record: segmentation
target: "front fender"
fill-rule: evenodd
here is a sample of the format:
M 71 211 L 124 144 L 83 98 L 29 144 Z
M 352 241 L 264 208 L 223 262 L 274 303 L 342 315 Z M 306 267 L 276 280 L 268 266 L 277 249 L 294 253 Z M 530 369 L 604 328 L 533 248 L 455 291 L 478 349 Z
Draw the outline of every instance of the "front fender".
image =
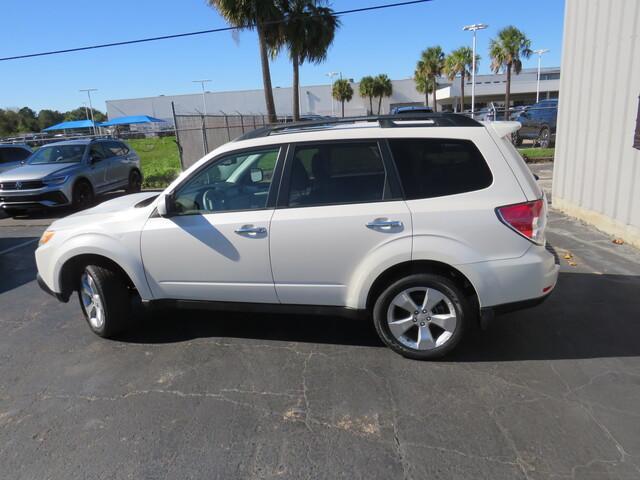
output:
M 75 257 L 87 254 L 104 256 L 120 266 L 129 277 L 138 291 L 143 300 L 149 300 L 153 297 L 146 280 L 139 251 L 139 240 L 129 247 L 120 239 L 116 239 L 108 235 L 99 233 L 87 233 L 70 238 L 57 247 L 57 259 L 54 264 L 52 275 L 52 289 L 56 292 L 61 292 L 61 272 L 65 263 Z

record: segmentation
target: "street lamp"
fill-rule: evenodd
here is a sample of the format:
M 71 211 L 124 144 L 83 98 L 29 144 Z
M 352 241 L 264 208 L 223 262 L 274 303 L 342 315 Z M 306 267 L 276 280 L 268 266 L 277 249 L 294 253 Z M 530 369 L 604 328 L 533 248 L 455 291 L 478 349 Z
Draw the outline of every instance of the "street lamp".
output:
M 78 91 L 82 92 L 86 92 L 88 96 L 90 112 L 94 136 L 96 135 L 96 128 L 94 119 L 94 115 L 92 106 L 91 93 L 97 91 L 97 89 L 93 88 L 91 89 L 81 89 Z
M 342 78 L 342 72 L 329 72 L 325 74 L 325 75 L 329 77 L 331 81 L 332 87 L 333 85 L 333 78 L 337 76 L 341 76 L 339 77 Z M 333 93 L 330 93 L 332 108 L 332 117 L 335 116 L 334 101 L 332 94 Z
M 193 83 L 200 83 L 202 88 L 203 109 L 203 115 L 206 116 L 207 114 L 206 102 L 205 87 L 205 83 L 209 83 L 213 80 L 194 80 Z
M 488 25 L 480 23 L 464 26 L 463 29 L 465 31 L 473 31 L 472 63 L 472 97 L 471 110 L 472 118 L 474 118 L 475 106 L 475 91 L 476 55 L 476 31 L 481 30 L 488 28 Z
M 537 104 L 539 100 L 540 85 L 541 65 L 541 59 L 543 54 L 549 52 L 549 49 L 539 49 L 537 50 L 532 51 L 538 55 L 537 77 L 536 101 Z

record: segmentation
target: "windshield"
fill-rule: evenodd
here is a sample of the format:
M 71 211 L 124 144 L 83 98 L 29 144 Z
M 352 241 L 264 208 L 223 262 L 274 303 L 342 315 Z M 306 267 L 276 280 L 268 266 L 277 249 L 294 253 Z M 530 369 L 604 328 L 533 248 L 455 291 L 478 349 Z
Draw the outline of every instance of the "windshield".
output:
M 80 163 L 82 160 L 86 145 L 52 145 L 50 146 L 45 146 L 39 149 L 32 155 L 28 161 L 29 164 L 41 164 L 64 163 Z

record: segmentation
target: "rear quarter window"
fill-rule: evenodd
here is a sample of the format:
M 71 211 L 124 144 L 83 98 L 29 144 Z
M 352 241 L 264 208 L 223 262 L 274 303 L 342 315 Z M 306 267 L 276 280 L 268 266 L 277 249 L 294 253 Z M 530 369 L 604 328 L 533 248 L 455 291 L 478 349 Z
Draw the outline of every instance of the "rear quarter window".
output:
M 390 139 L 389 144 L 399 175 L 405 195 L 407 200 L 439 197 L 480 190 L 490 186 L 493 180 L 491 172 L 484 158 L 473 142 L 467 140 L 449 139 Z

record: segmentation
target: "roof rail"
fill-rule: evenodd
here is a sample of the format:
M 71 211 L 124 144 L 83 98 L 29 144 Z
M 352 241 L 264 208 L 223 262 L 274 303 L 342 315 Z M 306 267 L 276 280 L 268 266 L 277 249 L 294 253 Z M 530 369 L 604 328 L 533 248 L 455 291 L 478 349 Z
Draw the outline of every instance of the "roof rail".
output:
M 237 141 L 265 137 L 275 134 L 295 133 L 307 131 L 315 131 L 325 128 L 342 125 L 352 125 L 358 123 L 372 123 L 377 122 L 381 128 L 412 127 L 482 127 L 481 123 L 465 115 L 453 113 L 415 113 L 407 112 L 390 115 L 366 116 L 340 118 L 335 118 L 279 124 L 263 127 L 245 134 L 235 139 Z

